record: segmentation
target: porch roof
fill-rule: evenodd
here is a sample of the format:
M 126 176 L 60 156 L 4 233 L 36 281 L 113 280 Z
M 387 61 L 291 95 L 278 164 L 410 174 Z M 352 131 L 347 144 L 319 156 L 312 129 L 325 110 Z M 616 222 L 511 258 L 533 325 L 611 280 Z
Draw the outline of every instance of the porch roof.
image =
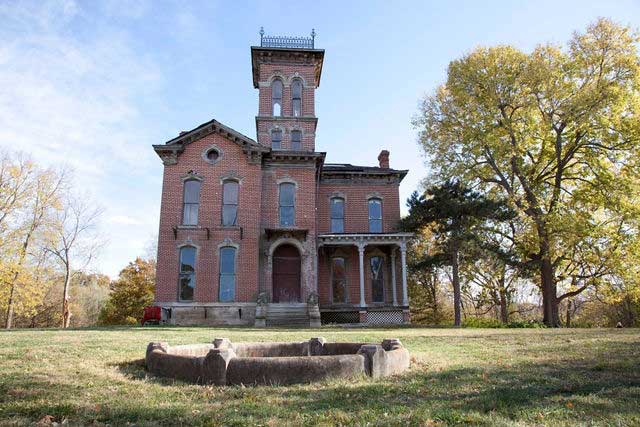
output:
M 339 233 L 319 234 L 317 238 L 320 246 L 325 245 L 333 245 L 384 244 L 405 244 L 414 237 L 414 233 L 402 232 L 398 232 L 394 233 Z

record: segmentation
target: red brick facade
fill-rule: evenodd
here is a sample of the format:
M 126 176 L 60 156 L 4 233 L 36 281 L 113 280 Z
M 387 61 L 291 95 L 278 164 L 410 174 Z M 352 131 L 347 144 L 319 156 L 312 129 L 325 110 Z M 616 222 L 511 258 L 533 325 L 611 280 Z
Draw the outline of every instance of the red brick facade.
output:
M 266 304 L 274 301 L 274 291 L 283 299 L 282 279 L 295 286 L 299 277 L 299 293 L 286 294 L 291 304 L 300 303 L 318 304 L 328 320 L 345 312 L 347 317 L 360 310 L 359 319 L 368 317 L 362 300 L 369 306 L 392 311 L 396 318 L 406 306 L 401 281 L 400 247 L 404 251 L 407 236 L 398 234 L 397 224 L 400 218 L 399 184 L 407 171 L 389 169 L 389 152 L 380 153 L 379 167 L 362 167 L 344 164 L 324 164 L 324 153 L 315 151 L 316 122 L 314 101 L 315 90 L 319 85 L 324 54 L 322 50 L 253 47 L 252 52 L 254 87 L 260 89 L 255 141 L 213 120 L 154 148 L 163 161 L 164 168 L 158 249 L 156 304 L 173 310 L 171 317 L 175 323 L 228 324 L 258 324 L 261 315 L 256 300 Z M 223 226 L 223 186 L 225 182 L 238 183 L 236 225 Z M 333 301 L 332 258 L 338 256 L 346 261 L 346 301 Z M 197 224 L 186 225 L 184 202 L 193 203 L 184 192 L 186 181 L 197 181 L 201 189 L 196 204 Z M 331 228 L 331 198 L 340 198 L 344 203 L 344 227 L 336 233 Z M 191 271 L 179 262 L 181 247 L 195 248 L 195 263 L 189 280 L 180 278 L 180 271 Z M 275 117 L 271 90 L 276 79 L 282 82 L 281 115 Z M 381 229 L 370 230 L 370 199 L 381 205 Z M 280 207 L 280 192 L 293 185 L 293 223 L 281 222 L 289 210 L 285 193 Z M 371 260 L 373 256 L 383 260 L 377 283 L 378 300 L 374 302 Z M 294 114 L 292 84 L 302 85 L 301 112 Z M 293 246 L 300 258 L 282 258 L 275 251 L 283 245 Z M 221 264 L 221 248 L 235 248 L 235 259 Z M 181 280 L 193 289 L 193 297 L 180 299 Z M 301 148 L 292 151 L 292 132 L 301 135 Z M 272 147 L 272 131 L 282 132 L 280 147 Z M 232 291 L 233 298 L 222 301 L 220 285 L 224 279 L 224 292 Z M 395 285 L 392 280 L 391 259 L 395 259 Z M 362 247 L 364 264 L 360 265 L 358 245 Z M 359 279 L 363 269 L 364 285 Z

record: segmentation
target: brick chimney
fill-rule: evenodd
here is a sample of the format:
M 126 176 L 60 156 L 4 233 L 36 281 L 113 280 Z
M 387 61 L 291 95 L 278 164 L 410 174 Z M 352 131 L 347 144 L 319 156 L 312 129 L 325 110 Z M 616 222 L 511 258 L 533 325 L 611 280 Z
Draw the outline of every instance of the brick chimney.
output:
M 386 150 L 382 150 L 379 155 L 378 157 L 379 165 L 380 168 L 389 168 L 389 157 L 390 153 Z

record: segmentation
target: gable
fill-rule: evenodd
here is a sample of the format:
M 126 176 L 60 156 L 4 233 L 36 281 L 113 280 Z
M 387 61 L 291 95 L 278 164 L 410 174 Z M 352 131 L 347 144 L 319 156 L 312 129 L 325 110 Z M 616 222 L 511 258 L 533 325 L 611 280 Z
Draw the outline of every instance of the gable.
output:
M 214 120 L 204 123 L 189 131 L 183 132 L 178 136 L 168 141 L 164 144 L 157 145 L 153 145 L 154 150 L 162 160 L 165 165 L 175 164 L 179 155 L 183 152 L 186 146 L 207 136 L 215 133 L 220 135 L 242 148 L 251 163 L 256 163 L 261 161 L 262 154 L 270 151 L 270 149 L 259 144 L 252 139 L 228 127 L 213 119 Z

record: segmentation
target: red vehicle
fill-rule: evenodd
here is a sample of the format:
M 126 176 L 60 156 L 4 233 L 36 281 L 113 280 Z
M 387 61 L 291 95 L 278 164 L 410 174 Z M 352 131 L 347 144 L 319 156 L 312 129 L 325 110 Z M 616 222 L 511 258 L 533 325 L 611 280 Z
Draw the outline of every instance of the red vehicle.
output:
M 157 306 L 149 306 L 144 308 L 144 313 L 143 318 L 141 322 L 142 326 L 148 323 L 156 324 L 160 324 L 161 320 L 161 307 Z

